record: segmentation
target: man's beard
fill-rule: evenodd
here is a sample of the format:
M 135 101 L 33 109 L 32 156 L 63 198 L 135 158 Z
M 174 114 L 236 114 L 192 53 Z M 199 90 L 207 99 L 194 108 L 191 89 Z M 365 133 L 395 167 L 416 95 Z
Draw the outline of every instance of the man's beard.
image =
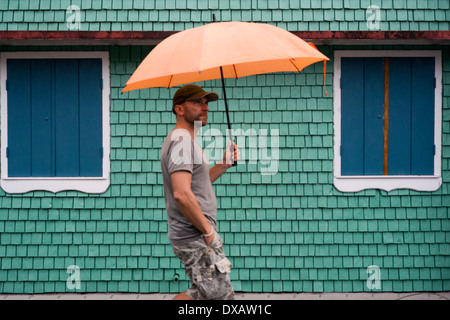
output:
M 204 126 L 207 125 L 207 115 L 203 115 L 201 113 L 198 117 L 194 118 L 189 117 L 185 118 L 188 123 L 194 124 L 198 122 L 201 122 L 203 127 Z M 204 116 L 204 118 L 201 117 Z

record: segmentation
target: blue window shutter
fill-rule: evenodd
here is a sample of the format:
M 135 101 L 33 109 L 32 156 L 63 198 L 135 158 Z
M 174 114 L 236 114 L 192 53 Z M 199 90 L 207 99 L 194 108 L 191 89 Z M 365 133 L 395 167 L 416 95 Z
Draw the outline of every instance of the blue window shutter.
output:
M 102 148 L 102 66 L 101 59 L 81 59 L 79 62 L 79 86 L 80 108 L 80 117 L 79 121 L 80 125 L 80 175 L 85 177 L 102 176 L 102 157 L 103 159 Z
M 24 177 L 31 176 L 31 64 L 30 60 L 14 59 L 9 59 L 7 62 L 7 69 L 8 89 L 7 93 L 8 113 L 8 176 L 13 177 Z
M 97 177 L 102 176 L 103 151 L 102 140 L 102 64 L 100 59 L 9 59 L 7 63 L 8 101 L 8 173 L 9 177 Z
M 78 85 L 79 81 L 78 74 L 78 60 L 72 59 L 56 59 L 55 62 L 55 140 L 56 176 L 61 177 L 74 177 L 79 176 L 79 90 Z
M 388 175 L 410 175 L 411 173 L 411 90 L 411 58 L 389 58 L 389 122 L 388 171 Z
M 341 61 L 341 175 L 364 175 L 364 107 L 364 58 L 342 58 Z
M 383 175 L 384 151 L 384 63 L 384 58 L 365 58 L 364 75 L 364 151 L 364 175 Z
M 341 58 L 341 65 L 341 175 L 383 175 L 383 152 L 384 122 L 383 118 L 384 108 L 384 60 L 380 58 Z
M 434 169 L 434 58 L 390 58 L 389 70 L 390 86 L 389 95 L 390 99 L 389 108 L 389 175 L 433 175 Z
M 434 142 L 435 59 L 426 57 L 404 58 L 389 57 L 389 125 L 388 148 L 388 175 L 434 175 L 434 170 L 435 142 Z M 384 135 L 384 58 L 342 58 L 341 63 L 341 124 L 342 128 L 341 136 L 342 140 L 341 151 L 341 175 L 383 175 Z
M 435 70 L 435 63 L 434 58 L 423 58 L 412 58 L 412 104 L 411 109 L 412 127 L 411 142 L 412 140 L 411 159 L 411 174 L 416 175 L 434 175 L 434 114 L 435 92 L 434 84 Z
M 51 60 L 42 59 L 31 60 L 31 99 L 32 103 L 31 114 L 31 163 L 32 169 L 31 176 L 36 177 L 47 177 L 54 176 L 52 133 L 52 91 L 53 65 Z

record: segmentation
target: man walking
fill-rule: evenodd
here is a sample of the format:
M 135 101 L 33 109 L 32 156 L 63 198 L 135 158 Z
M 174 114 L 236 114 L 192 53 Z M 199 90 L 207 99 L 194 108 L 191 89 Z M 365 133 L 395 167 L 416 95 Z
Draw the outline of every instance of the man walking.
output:
M 219 100 L 219 95 L 214 92 L 206 92 L 201 87 L 194 85 L 187 85 L 177 90 L 173 98 L 172 112 L 176 115 L 176 126 L 167 136 L 162 146 L 161 153 L 161 163 L 164 186 L 165 199 L 169 228 L 168 236 L 175 254 L 185 266 L 186 273 L 190 279 L 192 285 L 188 290 L 177 295 L 174 299 L 191 299 L 195 300 L 210 299 L 234 299 L 234 293 L 229 275 L 231 264 L 224 254 L 222 240 L 218 234 L 216 218 L 217 210 L 217 203 L 212 184 L 216 180 L 231 166 L 232 161 L 238 161 L 238 150 L 235 144 L 233 153 L 228 152 L 231 142 L 229 143 L 222 162 L 211 168 L 207 158 L 200 146 L 196 141 L 196 136 L 200 126 L 207 125 L 208 107 L 208 102 Z

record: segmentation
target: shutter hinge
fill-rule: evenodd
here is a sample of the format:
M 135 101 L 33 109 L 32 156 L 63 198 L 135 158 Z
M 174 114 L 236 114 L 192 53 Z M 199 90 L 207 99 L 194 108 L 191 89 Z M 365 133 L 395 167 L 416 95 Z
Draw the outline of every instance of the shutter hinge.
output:
M 103 78 L 101 78 L 100 81 L 100 89 L 103 90 Z
M 433 148 L 433 155 L 436 155 L 436 145 L 434 145 Z
M 9 158 L 9 147 L 6 147 L 6 157 Z
M 9 89 L 9 81 L 10 80 L 6 79 L 6 91 L 10 90 Z
M 434 78 L 434 88 L 436 88 L 436 78 Z
M 100 149 L 100 157 L 103 158 L 104 154 L 104 149 L 102 146 Z

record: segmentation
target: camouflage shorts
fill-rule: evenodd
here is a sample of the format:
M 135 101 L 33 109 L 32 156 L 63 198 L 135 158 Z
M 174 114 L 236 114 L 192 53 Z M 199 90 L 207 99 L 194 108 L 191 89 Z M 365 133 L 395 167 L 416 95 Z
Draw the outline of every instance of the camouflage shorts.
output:
M 192 284 L 186 293 L 195 300 L 230 300 L 234 299 L 234 293 L 229 275 L 232 266 L 230 261 L 226 257 L 224 253 L 222 240 L 216 232 L 215 237 L 212 243 L 208 246 L 203 238 L 185 243 L 172 243 L 172 247 L 176 256 L 181 260 L 185 267 L 186 273 L 190 279 Z

